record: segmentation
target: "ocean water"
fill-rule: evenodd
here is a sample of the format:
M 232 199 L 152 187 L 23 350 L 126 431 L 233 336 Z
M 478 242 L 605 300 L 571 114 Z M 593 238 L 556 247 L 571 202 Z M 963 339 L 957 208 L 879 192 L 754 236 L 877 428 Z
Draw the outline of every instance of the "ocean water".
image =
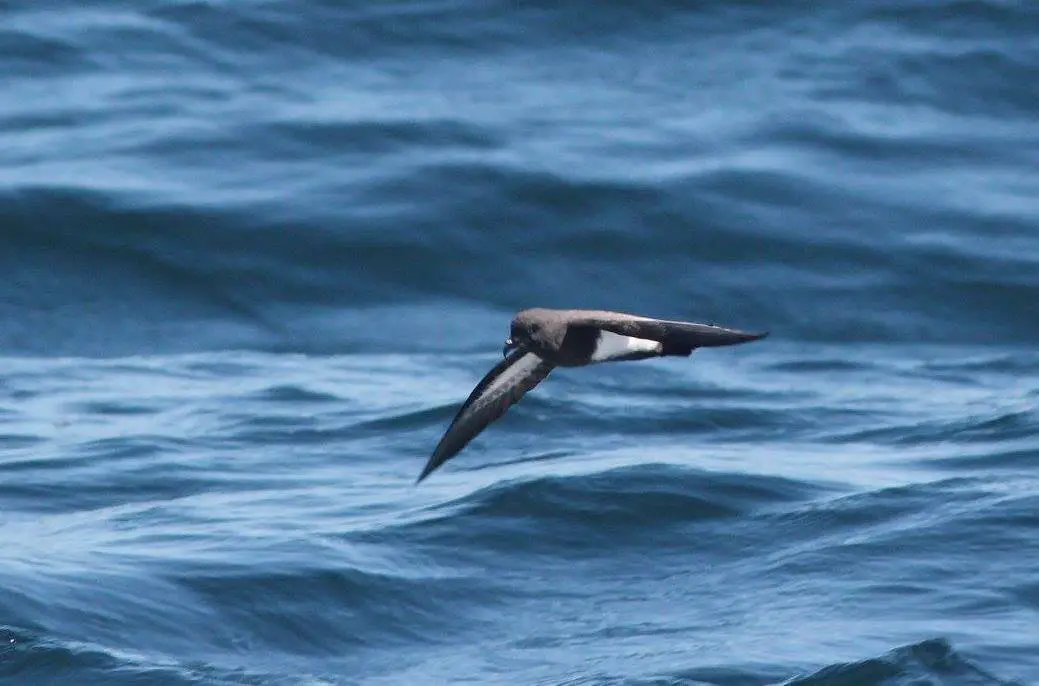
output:
M 1039 4 L 1022 0 L 791 2 L 598 2 L 183 0 L 0 1 L 0 684 L 6 685 L 304 685 L 393 684 L 974 686 L 1039 684 Z M 672 359 L 559 370 L 422 485 L 413 482 L 457 407 L 499 355 L 513 313 L 526 306 L 606 308 L 773 332 L 765 341 Z

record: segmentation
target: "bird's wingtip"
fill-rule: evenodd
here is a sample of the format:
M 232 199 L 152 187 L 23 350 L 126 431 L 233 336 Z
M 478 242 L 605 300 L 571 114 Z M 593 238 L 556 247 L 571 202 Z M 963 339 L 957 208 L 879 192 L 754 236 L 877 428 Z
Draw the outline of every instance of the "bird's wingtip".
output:
M 751 331 L 739 329 L 724 330 L 730 335 L 730 343 L 742 343 L 760 340 L 768 337 L 772 333 L 768 330 L 758 331 Z
M 703 347 L 724 346 L 757 341 L 766 338 L 770 335 L 771 331 L 750 331 L 734 329 L 721 329 L 721 335 L 713 336 L 699 345 Z
M 420 484 L 441 464 L 436 459 L 434 454 L 427 462 L 416 480 L 414 485 L 416 486 Z

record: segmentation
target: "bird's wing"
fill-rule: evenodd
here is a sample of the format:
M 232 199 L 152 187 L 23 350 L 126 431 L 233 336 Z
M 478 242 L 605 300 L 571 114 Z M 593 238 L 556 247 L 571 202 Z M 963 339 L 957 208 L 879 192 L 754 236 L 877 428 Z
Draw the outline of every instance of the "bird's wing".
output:
M 757 340 L 768 336 L 767 332 L 755 333 L 725 328 L 713 325 L 690 322 L 657 319 L 627 314 L 602 311 L 577 312 L 570 320 L 571 325 L 588 326 L 637 339 L 658 341 L 663 344 L 666 354 L 688 354 L 693 348 L 724 346 Z
M 491 423 L 501 417 L 509 408 L 545 378 L 555 366 L 522 347 L 511 352 L 482 379 L 463 404 L 423 469 L 417 481 L 420 482 L 438 467 L 461 451 L 469 442 Z

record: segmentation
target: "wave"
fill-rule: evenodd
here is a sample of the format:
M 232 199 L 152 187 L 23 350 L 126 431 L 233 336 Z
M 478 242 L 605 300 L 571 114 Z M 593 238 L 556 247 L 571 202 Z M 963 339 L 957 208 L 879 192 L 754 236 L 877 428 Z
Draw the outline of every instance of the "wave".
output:
M 682 234 L 666 227 L 691 209 L 668 214 L 667 195 L 657 191 L 627 199 L 607 188 L 596 201 L 592 187 L 570 190 L 600 208 L 582 218 L 554 204 L 549 187 L 524 189 L 523 175 L 507 174 L 482 189 L 487 207 L 512 207 L 464 216 L 472 210 L 448 213 L 454 226 L 426 242 L 393 231 L 377 235 L 359 219 L 344 226 L 251 226 L 243 214 L 168 207 L 135 208 L 94 193 L 41 190 L 0 197 L 2 232 L 9 249 L 1 263 L 7 276 L 0 290 L 0 315 L 5 321 L 0 347 L 10 354 L 132 354 L 237 347 L 261 349 L 345 349 L 372 338 L 364 323 L 375 309 L 433 308 L 463 320 L 492 310 L 504 318 L 525 305 L 594 306 L 771 328 L 788 340 L 1010 342 L 1034 339 L 1034 286 L 1021 265 L 956 248 L 955 270 L 943 266 L 948 252 L 922 257 L 916 247 L 863 246 L 857 238 L 831 239 L 827 249 L 805 235 L 711 229 L 710 218 L 696 233 Z M 831 280 L 818 275 L 843 265 L 872 265 L 867 290 L 854 279 Z M 379 339 L 406 342 L 422 335 L 402 317 L 386 324 Z M 971 305 L 970 324 L 947 312 L 951 300 Z M 561 232 L 520 235 L 531 224 L 562 224 Z M 835 289 L 860 303 L 854 310 L 834 306 Z M 511 227 L 490 235 L 477 226 Z M 900 261 L 915 265 L 911 273 L 896 266 Z M 623 228 L 629 216 L 641 230 Z M 471 183 L 456 177 L 448 185 Z M 916 275 L 929 273 L 926 286 Z
M 255 668 L 227 667 L 195 659 L 175 660 L 160 654 L 111 649 L 99 644 L 50 638 L 38 632 L 0 625 L 0 679 L 9 686 L 39 686 L 68 683 L 71 674 L 77 681 L 106 686 L 139 686 L 143 684 L 161 684 L 171 686 L 333 686 L 336 682 L 306 673 L 306 669 L 292 671 L 260 670 Z
M 1009 686 L 1012 682 L 1002 680 L 976 665 L 955 651 L 947 639 L 936 638 L 896 649 L 880 657 L 826 667 L 810 675 L 785 682 L 791 686 L 907 686 L 933 680 L 948 686 Z
M 411 523 L 366 534 L 365 540 L 376 541 L 402 539 L 426 545 L 465 547 L 479 555 L 505 549 L 513 555 L 526 551 L 540 554 L 583 555 L 604 545 L 615 551 L 620 546 L 654 546 L 666 538 L 687 536 L 690 529 L 717 520 L 736 518 L 776 504 L 806 499 L 819 490 L 816 485 L 776 477 L 701 472 L 666 464 L 648 464 L 585 474 L 530 478 L 501 482 L 436 506 Z M 536 538 L 529 537 L 532 530 L 540 532 Z
M 96 645 L 48 639 L 34 632 L 0 626 L 0 636 L 4 641 L 0 649 L 0 676 L 10 686 L 62 683 L 71 670 L 80 678 L 92 683 L 116 686 L 149 683 L 219 686 L 277 686 L 295 684 L 310 686 L 331 686 L 345 682 L 335 677 L 307 673 L 306 668 L 287 672 L 284 658 L 280 670 L 275 665 L 247 668 L 210 664 L 198 660 L 182 661 L 147 654 L 110 650 Z M 613 684 L 710 684 L 714 686 L 764 686 L 780 682 L 792 686 L 908 686 L 926 681 L 951 686 L 1024 686 L 1019 682 L 1004 680 L 958 652 L 946 638 L 934 638 L 894 649 L 883 655 L 854 662 L 833 664 L 803 676 L 785 676 L 773 668 L 702 667 L 641 678 L 586 677 L 580 683 L 607 686 Z
M 989 411 L 974 413 L 966 416 L 907 422 L 888 422 L 884 427 L 865 429 L 844 434 L 834 440 L 908 446 L 929 446 L 941 442 L 968 446 L 972 444 L 986 444 L 995 440 L 1026 442 L 1039 436 L 1039 415 L 1032 409 L 1016 409 L 1008 411 Z M 996 456 L 992 463 L 1000 462 Z
M 236 348 L 303 350 L 351 348 L 375 307 L 399 312 L 394 330 L 378 342 L 415 340 L 421 333 L 407 321 L 421 307 L 460 317 L 510 313 L 526 305 L 595 306 L 772 328 L 778 337 L 802 341 L 1031 343 L 1038 336 L 1032 191 L 1028 43 L 1039 20 L 1033 7 L 975 0 L 946 0 L 923 7 L 843 6 L 806 20 L 801 9 L 750 2 L 664 3 L 651 13 L 625 4 L 576 1 L 519 9 L 470 3 L 405 2 L 369 7 L 313 3 L 302 12 L 277 2 L 246 6 L 182 2 L 71 19 L 11 9 L 5 34 L 18 55 L 39 57 L 12 70 L 11 102 L 36 103 L 0 111 L 0 126 L 16 144 L 0 184 L 0 269 L 0 349 L 16 354 L 124 354 Z M 33 83 L 62 91 L 72 61 L 92 79 L 85 98 L 40 99 Z M 733 66 L 724 77 L 702 66 L 720 59 Z M 566 94 L 544 104 L 534 93 Z
M 781 683 L 785 686 L 911 686 L 923 683 L 939 683 L 945 686 L 1024 686 L 1015 681 L 1003 680 L 957 651 L 947 638 L 933 638 L 896 648 L 882 655 L 858 661 L 832 664 L 807 674 L 790 676 L 769 668 L 761 668 L 753 670 L 716 667 L 690 669 L 647 679 L 623 680 L 627 684 L 655 684 L 731 686 L 767 686 Z M 612 684 L 611 679 L 588 683 Z
M 384 570 L 297 568 L 290 570 L 265 569 L 261 571 L 232 570 L 214 575 L 201 570 L 180 572 L 170 578 L 199 602 L 217 612 L 226 631 L 246 639 L 250 645 L 285 654 L 330 656 L 365 648 L 377 649 L 445 641 L 445 633 L 456 635 L 475 631 L 483 605 L 497 602 L 494 584 L 475 575 L 418 568 L 408 575 L 409 564 L 381 565 Z

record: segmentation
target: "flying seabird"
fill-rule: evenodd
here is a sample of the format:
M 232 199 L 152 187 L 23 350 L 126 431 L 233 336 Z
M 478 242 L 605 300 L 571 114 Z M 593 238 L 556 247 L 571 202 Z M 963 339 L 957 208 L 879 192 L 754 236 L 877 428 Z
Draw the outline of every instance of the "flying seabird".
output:
M 751 333 L 705 324 L 657 319 L 609 311 L 531 308 L 520 312 L 512 319 L 510 336 L 503 349 L 504 359 L 486 374 L 464 402 L 420 474 L 416 483 L 420 482 L 442 464 L 456 455 L 485 428 L 545 378 L 555 366 L 574 367 L 609 361 L 637 360 L 663 356 L 689 356 L 696 348 L 732 345 L 764 338 L 768 333 Z

